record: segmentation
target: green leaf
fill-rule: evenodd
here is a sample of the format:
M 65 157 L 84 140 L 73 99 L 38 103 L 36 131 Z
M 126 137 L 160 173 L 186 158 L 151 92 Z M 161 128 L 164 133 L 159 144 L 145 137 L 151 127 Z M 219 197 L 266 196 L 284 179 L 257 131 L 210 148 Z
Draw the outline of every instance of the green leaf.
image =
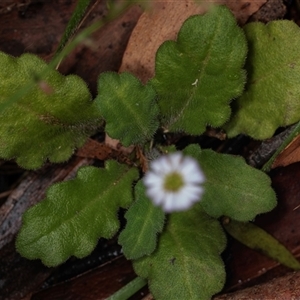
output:
M 277 240 L 265 231 L 252 223 L 244 223 L 231 220 L 232 221 L 226 222 L 226 219 L 223 225 L 227 232 L 236 239 L 248 247 L 257 251 L 261 252 L 271 258 L 286 266 L 295 270 L 300 270 L 300 265 L 299 261 L 295 258 L 289 250 Z
M 158 127 L 158 107 L 155 100 L 156 94 L 154 90 L 149 84 L 145 86 L 135 77 L 128 73 L 117 74 L 117 73 L 108 72 L 100 75 L 98 83 L 98 95 L 97 100 L 102 114 L 106 122 L 106 132 L 113 138 L 120 140 L 124 146 L 128 146 L 132 144 L 142 144 L 151 139 Z
M 217 6 L 202 16 L 192 16 L 185 22 L 179 31 L 177 41 L 167 41 L 158 49 L 156 60 L 156 73 L 152 83 L 158 95 L 158 102 L 160 109 L 163 126 L 171 131 L 184 131 L 190 134 L 200 134 L 204 132 L 207 124 L 216 127 L 223 125 L 230 118 L 231 110 L 229 104 L 231 100 L 242 93 L 246 77 L 245 72 L 242 68 L 245 60 L 247 50 L 246 41 L 243 31 L 237 25 L 234 16 L 225 6 Z
M 225 279 L 225 272 L 223 263 L 219 255 L 224 249 L 226 242 L 224 233 L 218 221 L 208 216 L 199 205 L 195 205 L 191 210 L 184 212 L 174 213 L 169 216 L 168 224 L 159 239 L 158 249 L 152 254 L 134 261 L 134 268 L 137 274 L 142 277 L 148 279 L 150 290 L 156 300 L 165 299 L 210 299 L 212 295 L 220 291 L 224 285 Z
M 192 156 L 197 159 L 206 177 L 206 181 L 204 185 L 205 192 L 200 203 L 208 214 L 216 218 L 222 216 L 226 216 L 239 221 L 248 221 L 253 219 L 256 215 L 270 211 L 276 206 L 276 195 L 271 186 L 271 181 L 269 177 L 261 171 L 247 165 L 243 158 L 235 156 L 217 153 L 211 150 L 201 150 L 196 146 L 189 146 L 183 152 Z
M 271 137 L 279 126 L 287 126 L 300 120 L 300 108 L 299 104 L 300 92 L 299 86 L 300 76 L 300 55 L 298 50 L 300 46 L 300 30 L 298 25 L 291 21 L 283 20 L 270 22 L 265 25 L 261 23 L 254 22 L 249 24 L 244 27 L 249 46 L 249 52 L 247 57 L 246 66 L 248 76 L 248 80 L 245 91 L 239 99 L 233 103 L 234 111 L 234 115 L 225 128 L 229 137 L 232 137 L 242 133 L 246 134 L 256 139 L 265 139 Z
M 121 233 L 119 237 L 119 242 L 122 246 L 123 252 L 127 259 L 137 259 L 145 255 L 150 255 L 155 250 L 157 243 L 157 234 L 161 232 L 163 228 L 165 216 L 160 207 L 155 207 L 145 194 L 145 187 L 141 181 L 135 186 L 135 194 L 136 200 L 125 215 L 127 222 L 125 229 Z
M 92 134 L 101 123 L 101 116 L 95 105 L 91 100 L 91 96 L 85 83 L 78 76 L 63 76 L 54 70 L 48 69 L 47 64 L 37 57 L 30 54 L 24 54 L 19 58 L 15 58 L 0 52 L 0 86 L 1 90 L 0 105 L 5 103 L 18 90 L 29 84 L 36 83 L 29 93 L 24 93 L 18 101 L 13 102 L 0 112 L 0 157 L 6 159 L 16 158 L 17 163 L 24 168 L 33 169 L 40 167 L 47 158 L 52 162 L 63 162 L 70 158 L 75 148 L 83 145 L 87 137 Z
M 121 165 L 114 161 L 107 161 L 105 170 L 90 166 L 79 169 L 76 179 L 56 184 L 49 188 L 46 199 L 28 210 L 23 217 L 23 225 L 17 238 L 16 246 L 21 255 L 29 259 L 41 259 L 44 264 L 48 266 L 55 266 L 63 262 L 72 255 L 81 258 L 89 254 L 95 247 L 99 238 L 110 238 L 116 233 L 119 228 L 119 222 L 117 216 L 117 212 L 120 207 L 127 208 L 132 201 L 132 182 L 138 178 L 138 170 L 125 165 Z

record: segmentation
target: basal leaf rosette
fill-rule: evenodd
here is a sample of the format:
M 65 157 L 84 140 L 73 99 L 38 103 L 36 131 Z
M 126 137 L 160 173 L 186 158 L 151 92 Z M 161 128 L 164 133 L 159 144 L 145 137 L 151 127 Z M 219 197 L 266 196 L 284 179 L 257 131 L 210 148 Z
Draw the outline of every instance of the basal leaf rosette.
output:
M 132 203 L 132 183 L 139 177 L 137 169 L 122 165 L 114 161 L 107 161 L 105 170 L 90 166 L 79 169 L 76 179 L 56 184 L 49 188 L 46 199 L 30 209 L 24 214 L 22 227 L 17 238 L 16 246 L 21 255 L 29 259 L 41 259 L 44 264 L 48 266 L 56 266 L 62 263 L 73 255 L 79 258 L 86 256 L 94 249 L 100 237 L 106 238 L 110 238 L 116 233 L 119 228 L 119 221 L 117 215 L 119 207 L 126 208 Z
M 183 131 L 190 134 L 200 134 L 204 132 L 207 125 L 218 127 L 224 124 L 229 118 L 231 111 L 229 104 L 232 99 L 237 97 L 242 93 L 246 77 L 243 67 L 247 51 L 246 40 L 242 29 L 237 26 L 234 16 L 225 6 L 216 6 L 203 16 L 191 16 L 182 26 L 178 34 L 177 41 L 168 41 L 162 44 L 158 50 L 156 58 L 155 73 L 152 83 L 158 95 L 158 100 L 161 121 L 164 128 L 170 131 Z
M 105 129 L 109 136 L 120 141 L 125 146 L 129 146 L 133 144 L 137 144 L 141 145 L 150 140 L 153 136 L 158 127 L 158 107 L 156 101 L 156 95 L 155 91 L 150 84 L 144 85 L 135 77 L 128 73 L 119 74 L 111 72 L 107 72 L 100 75 L 98 83 L 98 94 L 97 101 L 102 115 L 106 122 Z
M 145 193 L 145 187 L 140 180 L 135 187 L 135 201 L 128 210 L 125 215 L 127 222 L 125 229 L 121 233 L 118 241 L 122 246 L 123 252 L 127 259 L 136 259 L 146 255 L 150 255 L 155 250 L 157 243 L 157 236 L 163 229 L 165 219 L 165 215 L 161 208 L 154 206 Z
M 279 21 L 273 21 L 266 24 L 256 22 L 248 24 L 244 27 L 245 33 L 248 41 L 249 49 L 246 65 L 248 79 L 245 91 L 239 99 L 233 103 L 234 113 L 229 123 L 225 125 L 225 129 L 229 137 L 235 136 L 241 133 L 246 134 L 256 139 L 263 139 L 270 138 L 274 133 L 278 127 L 290 125 L 300 120 L 300 90 L 299 86 L 300 78 L 300 55 L 299 51 L 300 31 L 299 26 L 291 21 L 281 20 Z
M 167 225 L 163 232 L 159 237 L 158 248 L 149 256 L 145 256 L 135 261 L 133 265 L 136 272 L 139 276 L 148 279 L 149 288 L 155 299 L 211 299 L 211 297 L 222 289 L 225 281 L 225 274 L 224 265 L 220 256 L 226 244 L 226 238 L 221 226 L 217 220 L 208 216 L 198 203 L 191 210 L 184 212 L 174 213 L 169 216 Z
M 84 81 L 76 76 L 64 76 L 49 68 L 46 63 L 34 55 L 26 54 L 16 58 L 0 52 L 0 86 L 1 90 L 0 103 L 1 110 L 0 115 L 0 157 L 6 159 L 16 158 L 17 163 L 24 168 L 33 169 L 40 167 L 47 158 L 52 162 L 64 162 L 73 154 L 75 148 L 83 145 L 87 137 L 92 134 L 101 123 L 101 117 L 97 108 L 91 99 L 91 96 Z M 14 100 L 14 96 L 17 91 L 20 97 Z
M 199 147 L 193 145 L 184 149 L 184 154 L 192 156 L 197 159 L 206 177 L 206 181 L 203 185 L 204 193 L 200 203 L 207 213 L 211 216 L 217 218 L 223 216 L 227 216 L 235 220 L 242 221 L 249 221 L 254 219 L 258 214 L 265 213 L 272 210 L 277 205 L 276 195 L 271 186 L 271 180 L 265 173 L 246 164 L 245 160 L 241 157 L 217 153 L 209 149 L 200 151 Z

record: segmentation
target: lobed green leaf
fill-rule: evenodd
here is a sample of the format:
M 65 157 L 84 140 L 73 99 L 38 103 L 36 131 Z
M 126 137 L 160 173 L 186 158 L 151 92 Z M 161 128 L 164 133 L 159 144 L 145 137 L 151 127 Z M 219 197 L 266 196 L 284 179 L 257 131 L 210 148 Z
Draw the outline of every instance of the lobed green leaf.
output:
M 157 234 L 161 232 L 164 225 L 165 215 L 161 208 L 153 205 L 146 195 L 143 183 L 139 181 L 135 188 L 135 202 L 131 206 L 125 215 L 127 222 L 125 229 L 121 233 L 119 237 L 119 243 L 122 247 L 123 252 L 127 259 L 137 259 L 145 255 L 150 255 L 155 250 L 157 243 Z
M 138 170 L 125 165 L 121 165 L 114 161 L 107 161 L 105 170 L 90 166 L 79 169 L 76 179 L 56 184 L 49 188 L 46 199 L 28 210 L 23 217 L 23 224 L 16 241 L 16 246 L 21 255 L 29 259 L 41 259 L 44 264 L 48 266 L 55 266 L 63 262 L 72 255 L 81 258 L 89 254 L 95 247 L 99 238 L 110 238 L 116 233 L 119 228 L 119 222 L 117 216 L 118 207 L 127 208 L 132 201 L 132 182 L 138 178 Z
M 146 256 L 134 261 L 134 268 L 137 274 L 142 277 L 148 279 L 150 290 L 156 300 L 165 299 L 211 299 L 211 296 L 220 291 L 224 285 L 225 279 L 225 272 L 223 263 L 220 254 L 224 249 L 226 242 L 225 235 L 218 221 L 208 216 L 203 210 L 200 205 L 195 205 L 191 210 L 184 212 L 174 213 L 169 216 L 168 222 L 166 227 L 159 239 L 158 248 L 150 256 Z
M 190 17 L 183 25 L 179 31 L 177 41 L 168 41 L 162 44 L 157 53 L 155 69 L 156 73 L 152 83 L 158 95 L 158 102 L 160 109 L 160 115 L 163 126 L 170 131 L 184 131 L 190 134 L 200 134 L 204 132 L 207 125 L 218 127 L 222 125 L 229 119 L 231 112 L 229 104 L 231 100 L 242 93 L 246 77 L 243 67 L 247 51 L 246 40 L 242 29 L 237 26 L 236 21 L 229 9 L 224 6 L 217 6 L 204 15 Z
M 234 112 L 233 116 L 225 128 L 229 137 L 235 136 L 241 133 L 246 134 L 256 139 L 263 139 L 270 138 L 274 133 L 278 127 L 290 125 L 300 120 L 300 107 L 299 103 L 300 93 L 299 83 L 300 79 L 300 56 L 299 52 L 300 30 L 298 25 L 291 21 L 283 20 L 270 22 L 266 25 L 258 22 L 247 24 L 244 28 L 248 42 L 249 50 L 246 65 L 248 76 L 248 80 L 245 91 L 239 99 L 233 103 Z
M 73 153 L 75 148 L 83 145 L 87 137 L 94 133 L 96 128 L 100 126 L 101 116 L 95 104 L 91 100 L 91 96 L 84 81 L 76 76 L 64 76 L 49 68 L 46 63 L 33 54 L 25 54 L 18 58 L 15 58 L 0 52 L 0 86 L 1 90 L 0 105 L 5 103 L 9 99 L 18 91 L 28 85 L 34 85 L 29 94 L 24 92 L 21 98 L 5 106 L 0 112 L 0 157 L 6 159 L 16 158 L 17 163 L 24 168 L 35 169 L 41 166 L 47 158 L 54 163 L 66 161 Z
M 235 220 L 242 221 L 248 221 L 253 219 L 256 215 L 270 211 L 276 206 L 276 195 L 271 186 L 271 180 L 265 173 L 246 164 L 243 158 L 230 155 L 217 153 L 211 150 L 201 150 L 196 146 L 189 146 L 183 152 L 192 156 L 197 159 L 206 177 L 206 181 L 204 185 L 205 192 L 201 200 L 201 205 L 210 216 L 217 218 L 221 216 L 227 216 Z
M 108 72 L 100 75 L 98 83 L 98 94 L 97 101 L 102 115 L 106 122 L 106 131 L 110 137 L 120 140 L 124 146 L 128 146 L 132 144 L 143 144 L 152 138 L 158 127 L 158 107 L 155 100 L 156 94 L 153 88 L 149 84 L 145 86 L 135 77 L 128 73 L 117 74 L 117 73 Z

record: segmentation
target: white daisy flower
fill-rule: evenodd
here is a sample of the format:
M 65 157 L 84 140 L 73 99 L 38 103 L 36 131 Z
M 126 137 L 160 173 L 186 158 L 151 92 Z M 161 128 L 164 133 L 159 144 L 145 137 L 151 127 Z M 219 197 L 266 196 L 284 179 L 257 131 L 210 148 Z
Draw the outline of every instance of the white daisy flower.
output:
M 176 211 L 183 211 L 188 209 L 196 202 L 200 201 L 205 188 L 200 185 L 205 182 L 205 177 L 196 160 L 190 157 L 184 157 L 181 152 L 176 152 L 168 155 L 161 156 L 150 163 L 149 170 L 145 175 L 143 181 L 146 187 L 147 196 L 152 200 L 155 205 L 161 206 L 164 211 L 168 213 Z

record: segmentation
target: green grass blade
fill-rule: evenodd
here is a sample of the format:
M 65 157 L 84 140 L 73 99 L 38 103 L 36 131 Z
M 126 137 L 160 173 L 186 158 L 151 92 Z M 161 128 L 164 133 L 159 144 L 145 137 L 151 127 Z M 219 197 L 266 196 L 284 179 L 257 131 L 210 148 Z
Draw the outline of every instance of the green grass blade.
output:
M 143 287 L 147 284 L 147 281 L 144 279 L 140 277 L 136 277 L 135 279 L 130 282 L 125 286 L 108 298 L 106 299 L 109 300 L 127 300 Z
M 55 54 L 54 57 L 59 53 L 60 53 L 65 46 L 72 37 L 78 28 L 90 3 L 95 0 L 79 0 L 77 5 L 70 19 L 64 32 Z

